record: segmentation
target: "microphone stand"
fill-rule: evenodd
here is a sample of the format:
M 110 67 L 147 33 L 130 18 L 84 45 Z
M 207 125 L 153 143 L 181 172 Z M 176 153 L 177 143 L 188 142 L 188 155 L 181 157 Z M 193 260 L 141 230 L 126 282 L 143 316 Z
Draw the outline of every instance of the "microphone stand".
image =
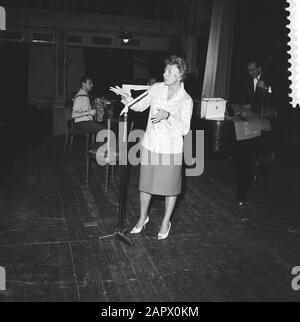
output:
M 125 152 L 126 161 L 124 165 L 120 161 L 119 168 L 120 177 L 119 190 L 119 208 L 118 223 L 117 227 L 116 236 L 119 240 L 129 245 L 130 246 L 134 246 L 133 242 L 126 236 L 126 229 L 124 229 L 124 226 L 126 214 L 126 204 L 127 186 L 127 182 L 128 182 L 127 178 L 128 174 L 127 170 L 128 154 L 128 150 L 127 145 L 128 139 L 127 126 L 128 114 L 125 112 L 124 119 L 123 134 L 123 138 L 122 143 L 124 148 L 120 149 Z M 120 153 L 119 160 L 123 157 Z
M 128 153 L 127 146 L 128 140 L 127 125 L 128 111 L 129 107 L 133 105 L 140 100 L 148 95 L 148 90 L 146 92 L 142 94 L 129 103 L 125 105 L 125 107 L 121 113 L 124 113 L 124 120 L 123 133 L 122 137 L 119 132 L 119 138 L 123 137 L 122 138 L 122 148 L 119 152 L 119 168 L 120 175 L 119 194 L 119 209 L 117 227 L 116 231 L 113 234 L 100 237 L 98 237 L 98 241 L 99 240 L 115 236 L 121 241 L 125 243 L 130 246 L 134 246 L 133 242 L 125 235 L 126 229 L 124 229 L 124 225 L 126 213 L 126 203 L 127 181 L 127 171 Z M 125 164 L 120 161 L 122 157 L 122 152 L 125 152 L 124 158 Z
M 128 136 L 127 129 L 127 109 L 124 115 L 124 122 L 122 137 L 119 133 L 119 138 L 123 137 L 122 138 L 122 148 L 121 150 L 125 153 L 124 157 L 126 157 L 124 165 L 120 160 L 122 158 L 121 151 L 119 151 L 119 173 L 120 177 L 119 188 L 119 206 L 117 226 L 116 230 L 113 234 L 100 237 L 98 237 L 98 241 L 99 240 L 115 236 L 121 241 L 125 243 L 130 246 L 134 246 L 133 242 L 126 236 L 126 229 L 124 229 L 125 218 L 126 214 L 126 204 L 127 182 L 127 161 L 128 163 L 127 154 L 128 154 L 127 147 Z

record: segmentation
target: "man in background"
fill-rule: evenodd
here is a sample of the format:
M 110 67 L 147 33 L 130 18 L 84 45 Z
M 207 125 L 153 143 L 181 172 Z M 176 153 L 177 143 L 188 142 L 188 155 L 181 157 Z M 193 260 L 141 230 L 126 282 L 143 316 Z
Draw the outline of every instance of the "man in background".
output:
M 247 114 L 249 111 L 253 113 L 261 115 L 263 108 L 264 101 L 267 97 L 272 91 L 269 80 L 263 71 L 262 66 L 258 60 L 250 60 L 247 65 L 247 69 L 249 77 L 241 90 L 242 92 L 241 100 L 240 105 L 234 105 L 235 113 Z
M 247 65 L 247 69 L 249 77 L 243 89 L 243 96 L 241 100 L 242 105 L 233 105 L 234 113 L 242 118 L 246 120 L 251 115 L 259 118 L 263 117 L 264 111 L 264 105 L 268 97 L 272 92 L 272 91 L 266 76 L 263 72 L 261 64 L 256 60 L 250 60 Z M 239 206 L 243 206 L 248 199 L 248 195 L 251 184 L 254 177 L 257 160 L 263 149 L 263 140 L 262 136 L 254 138 L 240 141 L 237 141 L 234 148 L 233 159 L 237 174 L 237 201 Z
M 93 121 L 93 117 L 95 116 L 96 112 L 92 107 L 92 106 L 89 94 L 93 87 L 93 80 L 88 76 L 82 76 L 80 80 L 81 87 L 75 97 L 73 101 L 72 117 L 74 120 L 74 124 L 75 128 L 85 133 L 93 134 L 97 134 L 101 130 L 103 129 L 103 125 L 97 123 Z

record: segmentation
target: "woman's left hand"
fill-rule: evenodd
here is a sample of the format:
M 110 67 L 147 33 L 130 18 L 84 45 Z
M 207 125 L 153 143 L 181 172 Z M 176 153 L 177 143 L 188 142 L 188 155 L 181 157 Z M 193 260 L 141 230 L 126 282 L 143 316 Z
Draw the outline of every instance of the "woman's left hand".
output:
M 153 124 L 155 124 L 161 122 L 163 120 L 168 118 L 169 114 L 169 112 L 167 112 L 167 111 L 163 109 L 158 109 L 157 107 L 157 112 L 156 114 L 151 116 L 151 120 Z

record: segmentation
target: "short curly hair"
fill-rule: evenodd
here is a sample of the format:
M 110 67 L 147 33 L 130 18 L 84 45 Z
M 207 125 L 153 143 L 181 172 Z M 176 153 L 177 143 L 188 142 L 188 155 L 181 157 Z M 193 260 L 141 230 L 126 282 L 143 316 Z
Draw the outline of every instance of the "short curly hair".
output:
M 93 82 L 93 78 L 89 75 L 83 75 L 80 79 L 80 85 L 82 85 L 82 83 L 85 83 L 89 80 Z
M 179 70 L 179 71 L 181 75 L 181 82 L 184 82 L 185 78 L 186 79 L 188 71 L 188 68 L 186 63 L 184 59 L 183 58 L 176 55 L 173 55 L 165 59 L 165 66 L 170 65 L 176 65 Z

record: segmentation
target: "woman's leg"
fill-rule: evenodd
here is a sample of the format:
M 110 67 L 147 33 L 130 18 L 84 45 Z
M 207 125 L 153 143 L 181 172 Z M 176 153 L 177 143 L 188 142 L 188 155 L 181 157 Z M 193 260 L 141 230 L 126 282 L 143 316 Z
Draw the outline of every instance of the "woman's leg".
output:
M 138 222 L 135 227 L 139 229 L 140 228 L 143 226 L 147 217 L 149 205 L 151 200 L 152 195 L 144 192 L 140 191 L 140 217 Z
M 160 230 L 160 234 L 163 234 L 167 232 L 169 228 L 170 219 L 175 206 L 177 200 L 177 196 L 171 196 L 165 198 L 165 213 Z

